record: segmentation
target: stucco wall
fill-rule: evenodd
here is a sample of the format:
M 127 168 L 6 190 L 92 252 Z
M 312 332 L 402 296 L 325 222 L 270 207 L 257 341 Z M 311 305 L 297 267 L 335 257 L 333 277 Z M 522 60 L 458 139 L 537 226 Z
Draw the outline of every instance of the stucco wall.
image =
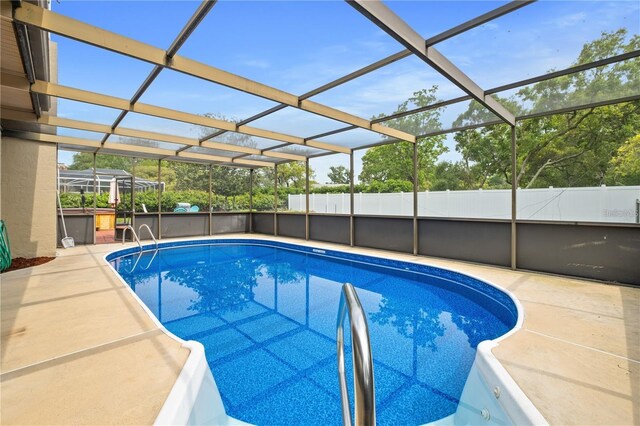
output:
M 57 156 L 55 144 L 29 141 L 2 136 L 0 161 L 1 197 L 0 204 L 2 208 L 0 214 L 6 223 L 11 244 L 12 257 L 55 256 L 56 244 L 56 178 Z

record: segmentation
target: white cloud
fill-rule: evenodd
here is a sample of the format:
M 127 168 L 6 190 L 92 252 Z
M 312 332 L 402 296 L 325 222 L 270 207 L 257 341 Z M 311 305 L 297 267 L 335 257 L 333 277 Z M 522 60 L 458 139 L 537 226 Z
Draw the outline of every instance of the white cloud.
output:
M 255 68 L 263 69 L 267 69 L 271 67 L 270 63 L 269 62 L 265 60 L 255 59 L 248 59 L 250 60 L 246 60 L 239 62 L 243 65 Z
M 578 12 L 559 17 L 552 20 L 551 23 L 558 28 L 563 29 L 568 27 L 572 27 L 578 25 L 583 24 L 587 18 L 587 14 L 584 12 Z

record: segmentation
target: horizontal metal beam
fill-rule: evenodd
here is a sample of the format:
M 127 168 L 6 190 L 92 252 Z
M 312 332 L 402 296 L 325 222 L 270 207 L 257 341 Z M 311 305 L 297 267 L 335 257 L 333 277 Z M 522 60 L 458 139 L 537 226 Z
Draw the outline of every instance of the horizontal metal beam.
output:
M 415 136 L 379 125 L 373 129 L 370 121 L 330 107 L 306 100 L 301 100 L 296 96 L 286 92 L 199 62 L 177 55 L 172 58 L 167 58 L 164 50 L 115 33 L 111 32 L 24 2 L 21 7 L 16 9 L 14 13 L 15 21 L 48 31 L 108 50 L 161 66 L 270 100 L 350 124 L 356 125 L 389 136 L 415 142 Z
M 325 137 L 332 136 L 332 135 L 341 133 L 347 131 L 352 130 L 358 128 L 355 126 L 347 126 L 342 128 L 326 132 L 311 136 L 312 139 L 319 139 Z
M 73 137 L 46 134 L 29 132 L 16 132 L 16 136 L 23 139 L 75 146 L 91 147 L 98 150 L 102 148 L 129 154 L 142 153 L 166 157 L 175 156 L 175 151 L 159 148 L 107 142 L 103 147 L 99 141 Z M 273 167 L 273 163 L 260 161 L 239 159 L 237 160 L 227 157 L 195 153 L 180 153 L 179 157 L 201 160 L 216 163 L 224 163 L 263 167 Z
M 515 125 L 515 116 L 489 95 L 486 95 L 482 89 L 443 55 L 433 47 L 427 45 L 424 39 L 398 16 L 379 0 L 347 0 L 349 4 L 425 62 L 457 86 L 463 90 L 507 123 Z
M 237 123 L 237 127 L 238 126 L 244 125 L 263 117 L 283 109 L 288 106 L 285 104 L 276 105 L 276 106 L 255 115 L 241 121 Z M 227 130 L 219 130 L 203 137 L 201 141 L 207 140 L 221 135 L 227 132 Z
M 268 150 L 262 150 L 261 154 L 260 155 L 268 157 L 283 159 L 286 159 L 294 161 L 305 161 L 307 156 L 293 154 L 289 153 L 279 152 L 275 152 Z
M 217 0 L 203 0 L 192 16 L 166 51 L 166 56 L 172 59 L 197 27 L 204 19 L 217 2 Z
M 35 70 L 33 60 L 32 52 L 27 29 L 25 25 L 14 22 L 14 29 L 19 52 L 22 60 L 23 65 L 28 81 L 32 84 L 36 79 Z M 29 93 L 33 110 L 38 117 L 42 114 L 42 107 L 40 103 L 40 100 L 36 94 Z
M 166 52 L 166 57 L 170 59 L 173 57 L 195 29 L 215 4 L 218 0 L 204 0 L 173 42 Z M 139 100 L 163 69 L 161 65 L 156 65 L 149 74 L 130 100 L 130 104 L 135 104 Z M 128 110 L 122 110 L 110 128 L 115 129 L 120 124 L 127 114 Z M 106 142 L 109 136 L 107 133 L 102 140 L 102 145 Z
M 640 56 L 640 50 L 636 50 L 608 58 L 567 68 L 566 69 L 544 74 L 493 88 L 487 90 L 486 94 L 494 94 L 505 91 L 572 74 L 586 71 L 591 69 L 608 65 L 635 58 Z M 473 99 L 471 96 L 467 95 L 421 107 L 372 120 L 373 123 L 378 122 L 383 122 L 402 117 L 439 108 Z M 516 117 L 517 121 L 521 117 Z M 348 130 L 346 128 L 340 131 Z
M 470 96 L 463 96 L 448 100 L 439 102 L 429 105 L 411 110 L 401 112 L 379 118 L 373 121 L 382 122 L 391 120 L 418 113 L 440 108 L 445 107 L 449 105 L 461 102 L 472 99 Z
M 545 111 L 521 115 L 516 117 L 517 121 L 521 121 L 529 119 L 565 113 L 583 110 L 584 109 L 595 108 L 599 107 L 640 100 L 640 94 L 625 97 L 582 104 L 559 109 L 551 111 Z
M 515 0 L 508 4 L 497 8 L 478 17 L 461 24 L 450 30 L 441 33 L 427 40 L 428 45 L 435 44 L 457 35 L 504 15 L 536 1 L 537 0 Z M 411 56 L 412 52 L 407 49 L 405 49 L 359 69 L 351 73 L 339 78 L 299 96 L 300 99 L 306 99 L 312 97 L 379 69 L 405 58 Z M 247 124 L 280 110 L 286 106 L 284 103 L 264 111 L 248 118 L 242 121 L 241 124 Z M 221 130 L 205 137 L 205 139 L 221 135 L 227 131 Z M 330 134 L 337 134 L 354 128 L 350 126 L 335 131 Z M 310 139 L 320 138 L 322 136 L 312 136 Z M 384 121 L 383 120 L 372 120 L 372 123 Z
M 24 132 L 18 132 L 17 135 L 22 139 L 60 144 L 64 144 L 68 145 L 89 147 L 99 149 L 100 147 L 100 141 L 89 140 L 80 138 L 71 137 L 47 134 L 42 133 Z
M 349 153 L 350 149 L 345 147 L 312 140 L 307 140 L 303 138 L 248 126 L 239 126 L 237 129 L 234 123 L 212 118 L 142 103 L 130 104 L 128 100 L 111 96 L 41 81 L 36 81 L 30 88 L 34 92 L 81 102 L 133 112 L 207 127 L 226 128 L 231 131 L 254 136 L 262 137 L 278 141 L 324 149 L 337 152 Z M 211 148 L 211 144 L 218 146 L 230 145 L 224 143 L 207 141 L 200 144 Z
M 480 123 L 476 123 L 449 129 L 445 129 L 431 132 L 423 134 L 418 137 L 424 138 L 442 135 L 452 133 L 484 127 L 488 127 L 500 124 L 506 124 L 501 120 L 493 120 L 488 122 Z
M 487 94 L 493 94 L 520 87 L 568 75 L 586 71 L 595 68 L 600 67 L 635 58 L 640 56 L 640 50 L 633 50 L 635 51 L 628 52 L 600 60 L 567 68 L 562 70 L 551 72 L 515 82 L 493 88 L 486 91 Z
M 398 52 L 357 70 L 344 76 L 334 80 L 308 92 L 300 96 L 300 99 L 306 99 L 312 97 L 355 79 L 405 58 L 411 56 L 411 52 L 407 49 L 402 51 Z
M 582 104 L 554 110 L 538 112 L 516 116 L 516 122 L 532 119 L 588 109 L 640 100 L 640 94 L 619 98 Z M 502 124 L 506 124 L 501 120 L 493 120 L 488 122 L 471 124 L 464 126 L 451 128 L 422 134 L 417 136 L 418 139 L 469 130 Z M 353 149 L 354 151 L 371 148 L 377 146 L 400 142 L 399 140 L 380 140 L 382 141 L 358 147 Z M 308 156 L 309 159 L 319 156 L 323 156 L 328 154 L 322 154 L 315 156 Z
M 118 127 L 120 128 L 113 129 L 108 125 L 45 115 L 37 118 L 31 113 L 2 109 L 2 117 L 5 119 L 29 122 L 36 122 L 42 124 L 108 134 L 113 134 L 113 135 L 186 145 L 187 148 L 191 146 L 203 146 L 208 148 L 237 153 L 242 153 L 248 155 L 262 155 L 274 158 L 279 158 L 284 160 L 303 161 L 306 157 L 301 155 L 297 155 L 288 153 L 272 152 L 264 152 L 260 149 L 249 147 L 208 141 L 201 144 L 197 139 L 161 133 Z M 119 146 L 128 144 L 124 143 L 107 143 L 102 143 L 103 147 L 115 145 Z M 173 155 L 177 154 L 175 150 L 163 149 Z M 129 144 L 134 152 L 136 147 L 142 147 L 139 145 Z M 181 148 L 178 152 L 182 152 Z
M 490 21 L 512 12 L 535 2 L 537 0 L 515 0 L 461 24 L 441 33 L 426 40 L 426 45 L 431 46 L 458 35 L 469 30 L 484 24 Z
M 208 154 L 195 153 L 187 151 L 183 151 L 178 153 L 177 157 L 193 159 L 200 160 L 211 161 L 224 163 L 237 164 L 249 166 L 266 167 L 274 167 L 274 163 L 262 161 L 254 160 L 236 159 L 228 157 L 210 155 Z

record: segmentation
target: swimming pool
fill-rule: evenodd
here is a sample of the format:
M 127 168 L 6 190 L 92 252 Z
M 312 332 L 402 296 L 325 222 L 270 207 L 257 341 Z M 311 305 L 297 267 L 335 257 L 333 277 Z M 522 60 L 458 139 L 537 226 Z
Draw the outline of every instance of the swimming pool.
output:
M 504 335 L 515 326 L 519 315 L 514 301 L 504 292 L 479 280 L 454 272 L 423 265 L 261 240 L 203 240 L 161 244 L 157 254 L 145 252 L 132 272 L 138 256 L 138 248 L 122 250 L 106 258 L 164 326 L 179 338 L 201 342 L 228 415 L 246 422 L 257 424 L 341 424 L 336 359 L 335 324 L 342 283 L 348 282 L 354 285 L 367 315 L 374 361 L 378 424 L 422 424 L 450 416 L 455 412 L 474 360 L 478 343 Z

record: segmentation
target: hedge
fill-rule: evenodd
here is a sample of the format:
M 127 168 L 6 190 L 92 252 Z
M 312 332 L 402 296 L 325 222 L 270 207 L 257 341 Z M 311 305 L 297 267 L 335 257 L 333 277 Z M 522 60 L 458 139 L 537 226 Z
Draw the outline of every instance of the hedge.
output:
M 172 212 L 178 203 L 188 203 L 199 207 L 200 211 L 208 211 L 209 195 L 208 191 L 192 190 L 184 190 L 180 191 L 166 191 L 162 193 L 162 212 Z M 214 194 L 212 198 L 212 211 L 249 211 L 249 193 L 230 196 Z M 374 182 L 369 185 L 359 184 L 354 186 L 354 192 L 375 193 L 404 192 L 412 192 L 413 188 L 411 182 L 399 180 L 389 180 L 385 182 Z M 144 203 L 148 212 L 158 212 L 158 192 L 153 190 L 141 192 L 136 192 L 135 196 L 136 212 L 142 212 Z M 273 188 L 269 188 L 253 194 L 253 206 L 255 211 L 272 211 L 274 206 Z M 280 187 L 278 191 L 278 210 L 285 210 L 288 203 L 288 195 L 305 193 L 299 188 Z M 60 193 L 61 203 L 64 208 L 81 208 L 81 196 L 77 193 Z M 313 188 L 309 193 L 349 193 L 349 185 Z M 113 207 L 108 203 L 109 195 L 108 191 L 97 195 L 96 204 L 98 208 L 108 208 Z M 130 210 L 130 196 L 122 194 L 121 206 L 122 210 Z M 93 193 L 86 193 L 86 207 L 93 208 Z

